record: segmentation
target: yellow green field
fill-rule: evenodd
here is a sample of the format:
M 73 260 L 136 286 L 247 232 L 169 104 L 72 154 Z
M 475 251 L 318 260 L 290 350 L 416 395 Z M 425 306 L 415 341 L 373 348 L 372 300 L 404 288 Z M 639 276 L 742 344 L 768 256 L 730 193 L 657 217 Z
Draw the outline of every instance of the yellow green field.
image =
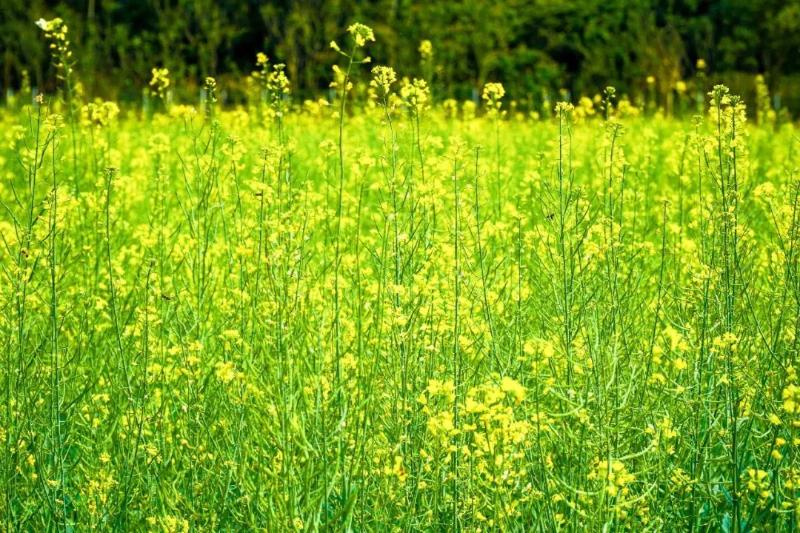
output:
M 800 387 L 796 370 L 800 321 L 798 127 L 767 112 L 752 113 L 722 85 L 702 94 L 702 113 L 677 117 L 638 106 L 609 88 L 573 104 L 554 103 L 547 114 L 518 111 L 498 84 L 486 84 L 480 101 L 434 101 L 424 80 L 399 79 L 393 70 L 363 63 L 371 44 L 369 28 L 355 26 L 342 39 L 331 99 L 298 101 L 282 68 L 259 56 L 250 83 L 256 97 L 228 107 L 214 101 L 220 87 L 209 78 L 202 103 L 169 101 L 170 72 L 154 70 L 147 106 L 90 100 L 80 95 L 57 25 L 46 28 L 61 75 L 59 94 L 21 95 L 0 111 L 0 417 L 0 522 L 7 531 L 724 531 L 792 531 L 800 517 Z

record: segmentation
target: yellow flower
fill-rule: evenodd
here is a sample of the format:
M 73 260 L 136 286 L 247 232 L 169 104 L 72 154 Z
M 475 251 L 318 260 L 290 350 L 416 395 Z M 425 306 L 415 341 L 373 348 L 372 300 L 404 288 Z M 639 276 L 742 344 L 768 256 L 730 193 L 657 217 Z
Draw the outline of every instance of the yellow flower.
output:
M 482 98 L 486 103 L 490 111 L 496 113 L 502 105 L 501 100 L 505 95 L 505 89 L 501 83 L 493 82 L 489 82 L 483 87 Z
M 800 414 L 800 386 L 794 384 L 790 384 L 782 390 L 783 410 L 790 414 Z
M 290 94 L 290 82 L 285 73 L 285 64 L 279 63 L 272 66 L 272 71 L 265 75 L 264 86 L 269 95 L 270 100 L 270 104 L 277 116 L 283 116 L 283 102 L 286 95 Z
M 758 507 L 763 507 L 771 497 L 769 474 L 767 471 L 753 468 L 749 468 L 746 473 L 745 486 L 748 492 L 757 498 Z
M 627 496 L 630 492 L 628 485 L 635 481 L 635 476 L 627 470 L 626 466 L 621 461 L 617 460 L 608 461 L 606 460 L 596 460 L 594 469 L 589 474 L 589 480 L 599 479 L 605 481 L 605 489 L 609 496 L 613 497 L 620 496 Z
M 241 373 L 237 371 L 233 363 L 229 361 L 222 361 L 215 364 L 215 375 L 222 383 L 227 384 L 242 377 Z
M 430 96 L 430 92 L 425 80 L 415 78 L 411 81 L 405 79 L 400 90 L 400 95 L 407 107 L 414 116 L 418 116 L 423 110 L 427 109 Z
M 512 395 L 516 403 L 520 403 L 524 400 L 526 393 L 525 387 L 515 380 L 507 376 L 502 378 L 501 385 L 501 389 L 505 392 Z
M 420 54 L 423 61 L 427 61 L 431 59 L 433 55 L 433 46 L 430 40 L 421 40 L 418 50 Z
M 565 101 L 561 101 L 556 104 L 555 108 L 555 112 L 560 116 L 566 115 L 570 113 L 574 110 L 574 105 Z
M 163 99 L 169 86 L 170 86 L 169 71 L 167 68 L 153 68 L 151 71 L 152 77 L 149 83 L 151 88 L 151 93 L 156 96 Z
M 348 27 L 347 32 L 351 34 L 357 47 L 364 47 L 368 41 L 375 41 L 374 32 L 370 27 L 360 23 L 354 23 Z
M 396 82 L 397 78 L 396 74 L 393 68 L 386 66 L 377 66 L 372 69 L 373 78 L 370 83 L 370 87 L 377 90 L 380 97 L 386 97 L 390 92 L 392 84 Z

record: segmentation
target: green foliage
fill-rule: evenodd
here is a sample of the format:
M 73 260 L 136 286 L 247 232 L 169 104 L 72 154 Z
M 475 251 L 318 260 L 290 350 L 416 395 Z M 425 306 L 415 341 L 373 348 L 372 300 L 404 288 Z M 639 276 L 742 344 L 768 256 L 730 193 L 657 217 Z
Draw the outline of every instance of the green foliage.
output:
M 366 2 L 357 0 L 244 2 L 217 2 L 210 0 L 63 0 L 59 2 L 4 0 L 5 17 L 0 20 L 3 88 L 19 89 L 25 69 L 30 69 L 33 86 L 49 88 L 52 82 L 44 46 L 32 22 L 39 17 L 61 16 L 73 31 L 75 55 L 88 93 L 136 100 L 153 64 L 169 68 L 177 79 L 194 81 L 185 88 L 194 95 L 206 76 L 239 78 L 253 68 L 255 53 L 261 50 L 287 64 L 287 73 L 302 95 L 314 94 L 327 86 L 327 69 L 335 57 L 327 44 L 355 18 L 374 26 L 378 41 L 372 52 L 377 62 L 394 65 L 401 75 L 421 76 L 418 42 L 430 38 L 435 50 L 432 72 L 436 96 L 475 97 L 480 86 L 489 79 L 503 79 L 513 99 L 538 101 L 543 91 L 579 94 L 610 84 L 629 94 L 644 92 L 644 78 L 655 75 L 659 94 L 666 95 L 678 80 L 693 76 L 697 58 L 706 59 L 710 73 L 765 72 L 769 85 L 779 87 L 782 76 L 800 72 L 800 60 L 795 52 L 800 46 L 800 0 L 719 0 L 707 3 L 696 0 L 504 0 L 489 2 L 474 0 L 411 2 L 407 0 Z

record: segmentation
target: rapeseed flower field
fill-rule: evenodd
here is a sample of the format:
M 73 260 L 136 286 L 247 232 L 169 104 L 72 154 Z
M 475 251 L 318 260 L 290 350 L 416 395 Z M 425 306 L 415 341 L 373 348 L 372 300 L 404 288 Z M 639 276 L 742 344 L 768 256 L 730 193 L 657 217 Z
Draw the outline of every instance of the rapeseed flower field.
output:
M 698 110 L 677 117 L 632 102 L 609 86 L 597 96 L 552 103 L 548 115 L 519 111 L 499 81 L 485 84 L 477 102 L 433 99 L 429 82 L 371 62 L 372 28 L 355 23 L 331 46 L 340 59 L 331 72 L 331 97 L 299 101 L 282 63 L 255 53 L 246 103 L 221 106 L 222 83 L 206 78 L 200 102 L 173 102 L 170 71 L 155 66 L 143 106 L 91 99 L 82 90 L 63 20 L 40 22 L 60 81 L 57 94 L 21 94 L 0 112 L 0 281 L 0 524 L 13 531 L 793 531 L 800 518 L 800 380 L 797 373 L 800 326 L 800 157 L 796 125 L 778 119 L 760 99 L 753 114 L 727 87 L 681 86 L 684 107 Z M 418 45 L 423 63 L 436 53 L 430 40 Z

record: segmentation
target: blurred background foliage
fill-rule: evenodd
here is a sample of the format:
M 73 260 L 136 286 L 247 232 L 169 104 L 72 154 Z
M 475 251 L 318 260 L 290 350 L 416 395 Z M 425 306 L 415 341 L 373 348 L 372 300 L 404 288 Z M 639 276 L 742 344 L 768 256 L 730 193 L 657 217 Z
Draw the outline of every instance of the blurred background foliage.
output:
M 285 62 L 296 93 L 302 96 L 318 95 L 328 87 L 331 64 L 338 59 L 327 43 L 341 38 L 345 27 L 356 19 L 374 27 L 377 41 L 370 49 L 374 63 L 392 64 L 401 75 L 431 77 L 437 97 L 474 98 L 485 80 L 503 81 L 511 97 L 536 106 L 567 95 L 595 94 L 608 84 L 633 97 L 654 90 L 666 104 L 679 81 L 696 79 L 698 58 L 706 61 L 708 77 L 702 82 L 724 81 L 740 94 L 753 95 L 753 74 L 763 73 L 777 105 L 798 109 L 800 104 L 800 0 L 449 0 L 441 1 L 375 0 L 232 1 L 200 0 L 0 0 L 0 53 L 4 93 L 18 89 L 27 75 L 33 87 L 52 88 L 55 82 L 44 39 L 34 20 L 59 16 L 69 25 L 78 73 L 87 93 L 108 98 L 137 99 L 148 82 L 152 66 L 166 66 L 185 92 L 194 91 L 205 76 L 216 76 L 228 90 L 227 99 L 236 99 L 236 84 L 253 69 L 256 51 L 265 51 L 274 62 Z M 434 58 L 427 74 L 417 47 L 424 38 L 434 46 Z M 647 76 L 656 78 L 648 88 Z

